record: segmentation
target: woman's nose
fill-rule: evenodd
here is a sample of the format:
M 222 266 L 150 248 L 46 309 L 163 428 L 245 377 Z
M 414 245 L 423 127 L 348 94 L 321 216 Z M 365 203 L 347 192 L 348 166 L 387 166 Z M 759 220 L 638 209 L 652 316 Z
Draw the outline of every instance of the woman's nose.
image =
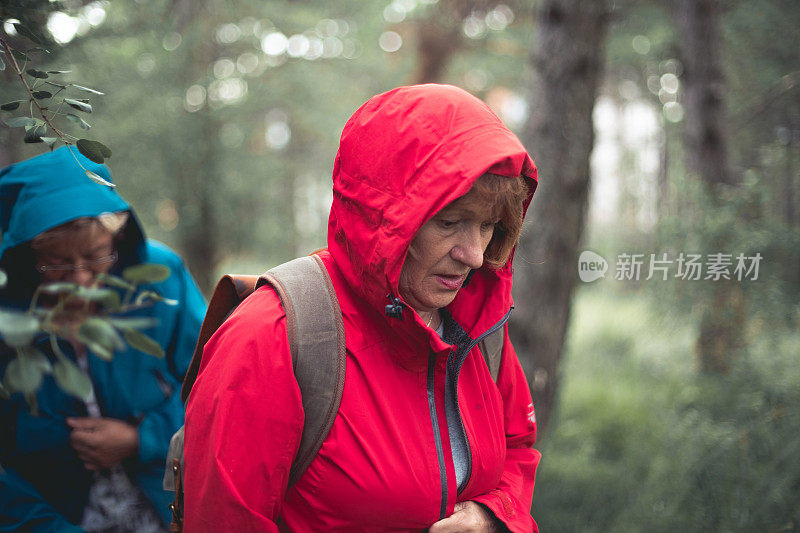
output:
M 84 268 L 81 268 L 70 271 L 67 277 L 68 281 L 71 281 L 81 286 L 87 287 L 93 283 L 95 274 L 91 270 Z
M 451 257 L 456 260 L 466 265 L 471 269 L 478 269 L 483 265 L 484 253 L 488 243 L 482 236 L 480 230 L 478 229 L 463 232 L 463 236 L 460 241 L 451 251 Z

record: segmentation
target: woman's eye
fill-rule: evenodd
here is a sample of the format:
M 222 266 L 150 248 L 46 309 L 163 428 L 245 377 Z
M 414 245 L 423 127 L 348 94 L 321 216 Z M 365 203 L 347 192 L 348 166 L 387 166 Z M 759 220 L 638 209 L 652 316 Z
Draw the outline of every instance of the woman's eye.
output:
M 445 229 L 449 229 L 457 225 L 458 221 L 454 220 L 450 220 L 440 219 L 439 222 L 440 226 Z

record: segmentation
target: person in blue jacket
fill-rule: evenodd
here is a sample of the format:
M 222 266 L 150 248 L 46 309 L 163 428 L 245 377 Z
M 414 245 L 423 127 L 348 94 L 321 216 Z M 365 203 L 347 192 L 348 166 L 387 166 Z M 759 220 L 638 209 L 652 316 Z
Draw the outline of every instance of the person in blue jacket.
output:
M 100 272 L 119 275 L 125 267 L 141 263 L 155 263 L 167 266 L 172 272 L 166 281 L 140 286 L 177 301 L 177 306 L 161 302 L 126 314 L 157 319 L 154 326 L 142 331 L 161 345 L 167 357 L 158 358 L 128 347 L 107 362 L 78 341 L 63 341 L 59 345 L 88 376 L 94 390 L 85 402 L 63 391 L 48 374 L 36 394 L 37 414 L 33 414 L 20 393 L 0 401 L 0 531 L 165 531 L 170 519 L 169 504 L 171 496 L 162 489 L 162 478 L 170 437 L 183 423 L 185 409 L 180 399 L 180 385 L 189 364 L 207 304 L 181 258 L 165 245 L 145 237 L 132 209 L 115 191 L 88 179 L 84 167 L 110 181 L 108 168 L 85 159 L 76 149 L 64 147 L 0 170 L 0 268 L 7 273 L 7 286 L 0 290 L 0 308 L 27 308 L 38 284 L 64 280 L 88 287 Z M 0 341 L 0 377 L 15 353 Z M 49 339 L 41 339 L 36 345 L 54 361 Z

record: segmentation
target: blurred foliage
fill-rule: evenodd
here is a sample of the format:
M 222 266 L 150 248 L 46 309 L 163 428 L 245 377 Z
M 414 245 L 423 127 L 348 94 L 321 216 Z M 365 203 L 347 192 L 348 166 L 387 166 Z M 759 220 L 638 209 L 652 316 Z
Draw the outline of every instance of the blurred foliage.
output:
M 92 124 L 115 153 L 111 166 L 121 194 L 134 205 L 149 234 L 179 249 L 196 276 L 206 292 L 219 273 L 235 270 L 256 272 L 324 245 L 330 197 L 330 175 L 341 129 L 352 112 L 370 96 L 411 81 L 417 58 L 417 22 L 439 14 L 434 1 L 404 2 L 339 0 L 323 4 L 277 1 L 255 2 L 141 0 L 134 2 L 68 2 L 61 9 L 77 25 L 78 34 L 59 51 L 59 63 L 73 70 L 73 76 L 112 95 L 97 103 Z M 521 92 L 531 19 L 525 3 L 511 2 L 490 18 L 497 3 L 479 3 L 469 14 L 474 33 L 457 50 L 443 81 L 462 85 L 485 97 L 493 87 L 506 86 Z M 403 44 L 395 52 L 383 51 L 381 41 L 389 32 Z M 102 24 L 90 25 L 88 13 L 99 6 L 104 12 Z M 18 150 L 15 160 L 32 155 L 30 150 Z M 8 86 L 0 85 L 0 96 L 5 96 Z M 514 102 L 525 107 L 519 95 Z
M 583 288 L 577 296 L 562 373 L 559 405 L 553 427 L 541 444 L 543 458 L 537 477 L 533 514 L 544 531 L 795 531 L 800 527 L 800 466 L 795 459 L 800 450 L 800 415 L 791 407 L 800 401 L 800 371 L 796 359 L 800 349 L 800 222 L 798 215 L 800 184 L 800 105 L 797 95 L 799 3 L 782 0 L 726 1 L 723 22 L 730 146 L 737 185 L 707 188 L 686 171 L 680 115 L 682 67 L 668 4 L 643 0 L 620 3 L 608 46 L 608 73 L 603 95 L 618 113 L 607 118 L 623 123 L 616 131 L 619 152 L 614 180 L 598 182 L 616 187 L 616 195 L 600 194 L 601 201 L 615 198 L 617 209 L 608 219 L 590 227 L 586 246 L 609 258 L 625 253 L 701 253 L 762 254 L 758 279 L 733 284 L 743 299 L 742 344 L 727 376 L 697 374 L 695 344 L 702 308 L 720 282 L 675 280 L 614 281 L 612 269 L 602 281 Z M 638 126 L 626 114 L 641 103 L 656 111 L 658 129 L 651 139 L 626 138 L 625 127 Z M 646 149 L 658 150 L 655 170 L 641 162 Z M 676 77 L 679 84 L 674 92 L 664 90 Z
M 61 344 L 65 340 L 82 343 L 101 359 L 111 360 L 116 352 L 132 348 L 157 357 L 165 357 L 163 348 L 140 330 L 155 326 L 154 319 L 125 315 L 158 302 L 170 305 L 179 303 L 141 286 L 163 281 L 169 277 L 170 269 L 161 264 L 142 263 L 125 269 L 120 277 L 101 273 L 91 286 L 86 287 L 70 282 L 51 282 L 38 286 L 27 310 L 0 307 L 0 332 L 3 375 L 0 384 L 0 398 L 6 398 L 15 393 L 23 394 L 33 413 L 37 412 L 36 395 L 45 374 L 53 374 L 56 382 L 63 390 L 84 401 L 91 395 L 91 384 L 88 377 L 63 350 Z M 40 349 L 49 344 L 45 350 L 53 353 L 53 361 Z
M 704 215 L 707 206 L 711 205 L 708 192 L 696 182 L 689 179 L 676 178 L 683 191 L 686 215 L 664 217 L 659 225 L 656 239 L 662 249 L 734 253 L 752 257 L 760 253 L 762 257 L 757 280 L 749 280 L 738 284 L 747 302 L 748 319 L 758 324 L 768 323 L 788 327 L 798 327 L 800 294 L 800 259 L 797 252 L 800 248 L 800 229 L 791 227 L 774 214 L 770 206 L 769 181 L 755 171 L 750 169 L 745 175 L 743 182 L 736 189 L 721 185 L 716 192 L 724 201 L 716 207 L 713 217 Z M 709 280 L 690 282 L 674 279 L 667 283 L 653 284 L 650 288 L 667 309 L 690 314 L 699 294 L 709 294 L 716 282 Z
M 23 114 L 3 120 L 7 127 L 25 129 L 23 142 L 29 144 L 44 143 L 51 150 L 60 142 L 70 146 L 74 145 L 80 153 L 96 163 L 102 163 L 113 154 L 110 149 L 99 141 L 81 138 L 66 132 L 63 125 L 68 125 L 88 131 L 92 126 L 78 114 L 92 113 L 92 107 L 88 98 L 84 98 L 85 94 L 104 95 L 101 91 L 63 80 L 63 75 L 68 74 L 70 70 L 39 70 L 35 68 L 41 60 L 42 55 L 50 54 L 49 50 L 43 47 L 48 43 L 35 32 L 18 21 L 9 24 L 19 36 L 28 42 L 25 47 L 15 46 L 0 38 L 0 71 L 7 67 L 19 80 L 18 92 L 26 97 L 1 103 L 0 110 Z M 84 168 L 78 157 L 74 158 L 89 178 L 103 186 L 115 187 L 96 173 Z
M 796 326 L 800 291 L 800 162 L 800 122 L 798 34 L 794 29 L 800 19 L 800 4 L 787 0 L 725 1 L 722 21 L 724 72 L 727 86 L 719 87 L 729 110 L 728 140 L 735 185 L 707 187 L 688 171 L 682 129 L 684 76 L 681 53 L 671 18 L 670 3 L 633 0 L 618 5 L 616 24 L 609 37 L 608 74 L 603 96 L 611 103 L 616 113 L 607 118 L 618 122 L 617 138 L 616 212 L 607 222 L 590 227 L 588 244 L 607 256 L 621 253 L 668 254 L 673 260 L 680 252 L 708 254 L 724 253 L 762 256 L 758 281 L 738 283 L 725 290 L 741 291 L 742 302 L 737 311 L 757 328 L 778 321 L 784 326 Z M 690 314 L 698 321 L 721 283 L 709 280 L 689 281 L 672 278 L 667 282 L 646 284 L 664 313 Z M 655 113 L 657 130 L 653 132 L 630 119 L 632 112 L 643 108 Z M 638 137 L 632 137 L 627 129 L 641 127 Z M 637 116 L 649 120 L 647 112 Z M 631 289 L 642 284 L 630 282 Z
M 794 408 L 800 400 L 800 367 L 795 363 L 800 344 L 799 332 L 784 327 L 753 332 L 751 345 L 727 377 L 698 375 L 691 371 L 694 325 L 689 317 L 665 316 L 638 294 L 603 289 L 598 286 L 580 293 L 571 327 L 558 422 L 541 445 L 543 456 L 537 479 L 533 513 L 543 531 L 795 531 L 800 525 L 800 464 L 795 460 L 800 450 L 800 413 Z

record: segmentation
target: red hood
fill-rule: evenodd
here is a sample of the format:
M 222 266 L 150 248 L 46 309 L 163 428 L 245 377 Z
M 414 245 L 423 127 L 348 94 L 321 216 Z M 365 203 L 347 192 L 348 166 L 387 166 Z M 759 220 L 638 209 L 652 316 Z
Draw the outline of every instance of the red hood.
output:
M 331 254 L 351 287 L 381 313 L 389 302 L 388 295 L 397 296 L 400 272 L 412 239 L 423 224 L 446 205 L 468 192 L 474 182 L 486 172 L 512 177 L 524 174 L 531 182 L 531 197 L 536 184 L 536 168 L 520 141 L 483 102 L 461 89 L 451 86 L 430 84 L 398 88 L 373 97 L 357 110 L 344 127 L 333 171 L 333 202 L 329 220 L 328 243 Z M 511 261 L 510 257 L 508 264 L 495 272 L 483 266 L 448 308 L 467 331 L 475 331 L 495 323 L 511 306 Z

